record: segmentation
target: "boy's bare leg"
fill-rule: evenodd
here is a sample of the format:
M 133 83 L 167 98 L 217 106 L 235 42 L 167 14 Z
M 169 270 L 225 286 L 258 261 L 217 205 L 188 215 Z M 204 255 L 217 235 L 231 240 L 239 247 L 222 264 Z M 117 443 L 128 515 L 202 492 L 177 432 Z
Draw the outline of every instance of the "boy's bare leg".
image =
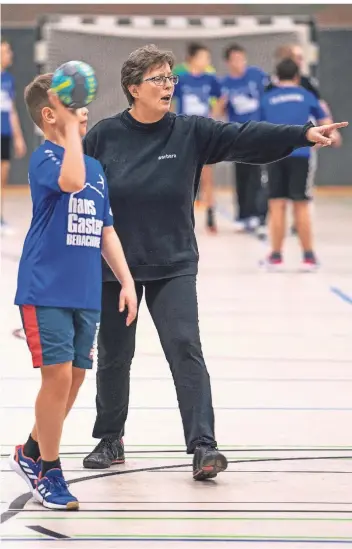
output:
M 293 203 L 294 213 L 294 217 L 295 225 L 302 248 L 304 252 L 312 252 L 313 248 L 312 221 L 311 223 L 311 211 L 310 202 L 307 200 L 303 201 L 298 201 Z
M 269 202 L 269 226 L 271 246 L 271 252 L 275 254 L 281 254 L 285 235 L 286 217 L 286 199 L 270 199 Z
M 79 390 L 84 380 L 86 370 L 80 368 L 72 367 L 72 381 L 70 391 L 69 393 L 65 411 L 65 418 L 67 417 L 73 405 L 76 400 Z M 31 433 L 32 440 L 38 443 L 38 438 L 37 427 L 35 423 Z
M 37 397 L 35 405 L 36 424 L 38 441 L 43 462 L 52 462 L 58 460 L 60 443 L 62 432 L 70 390 L 72 383 L 72 362 L 68 362 L 61 364 L 41 367 L 42 380 L 42 384 Z
M 10 162 L 6 160 L 2 160 L 1 163 L 1 192 L 0 209 L 1 207 L 0 214 L 1 224 L 5 223 L 4 222 L 4 191 L 7 185 L 10 166 Z

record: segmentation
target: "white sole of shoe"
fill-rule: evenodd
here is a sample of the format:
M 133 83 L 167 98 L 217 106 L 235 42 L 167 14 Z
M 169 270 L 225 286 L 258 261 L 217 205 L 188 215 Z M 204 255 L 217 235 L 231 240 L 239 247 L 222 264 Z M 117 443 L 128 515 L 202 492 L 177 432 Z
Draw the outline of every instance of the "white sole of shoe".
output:
M 32 493 L 32 495 L 35 490 L 32 486 L 30 479 L 29 479 L 13 456 L 12 455 L 9 459 L 9 465 L 11 469 L 15 472 L 25 481 L 29 488 Z
M 36 489 L 33 493 L 33 495 L 34 499 L 43 506 L 49 509 L 64 510 L 78 510 L 79 508 L 79 502 L 77 501 L 71 501 L 64 505 L 61 505 L 48 502 L 41 496 L 37 490 Z
M 313 273 L 317 271 L 318 269 L 318 265 L 314 264 L 310 265 L 311 264 L 302 264 L 300 267 L 300 271 L 302 272 L 309 273 Z

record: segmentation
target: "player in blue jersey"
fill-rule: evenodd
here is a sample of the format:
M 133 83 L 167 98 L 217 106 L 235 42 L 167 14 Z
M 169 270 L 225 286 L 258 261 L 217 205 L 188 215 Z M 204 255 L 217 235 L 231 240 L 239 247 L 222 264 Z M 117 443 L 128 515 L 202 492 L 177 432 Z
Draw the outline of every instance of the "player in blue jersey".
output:
M 10 234 L 12 231 L 4 219 L 3 208 L 3 191 L 6 187 L 8 182 L 8 177 L 10 166 L 12 144 L 13 145 L 16 158 L 22 158 L 26 153 L 26 147 L 14 101 L 15 97 L 15 86 L 14 79 L 8 68 L 12 65 L 13 53 L 10 45 L 6 40 L 2 40 L 1 43 L 1 191 L 1 204 L 0 227 L 1 234 Z
M 288 157 L 275 164 L 268 164 L 269 218 L 271 249 L 271 253 L 264 263 L 270 269 L 276 269 L 282 267 L 282 249 L 284 240 L 286 220 L 286 205 L 288 200 L 293 201 L 295 224 L 303 251 L 303 270 L 314 270 L 317 266 L 317 260 L 313 248 L 312 228 L 308 205 L 312 195 L 312 185 L 314 174 L 311 149 L 306 147 L 297 149 Z M 300 85 L 299 66 L 290 58 L 281 61 L 276 68 L 278 83 L 263 95 L 261 113 L 262 120 L 276 124 L 284 124 L 297 125 L 304 124 L 313 119 L 320 125 L 328 124 L 330 121 L 316 96 Z
M 300 73 L 300 77 L 299 84 L 308 91 L 309 91 L 319 100 L 321 107 L 326 111 L 327 121 L 329 118 L 329 123 L 333 123 L 333 119 L 329 105 L 321 96 L 318 81 L 314 78 L 304 74 L 305 56 L 301 45 L 297 43 L 287 43 L 280 46 L 275 52 L 276 64 L 278 64 L 281 60 L 289 58 L 293 60 L 298 65 Z M 339 131 L 335 131 L 333 147 L 340 147 L 342 144 L 342 136 Z M 275 74 L 273 74 L 266 89 L 268 91 L 274 87 L 277 82 L 277 78 Z M 297 233 L 296 229 L 293 225 L 291 229 L 292 235 Z M 313 150 L 312 153 L 312 160 L 314 155 L 318 154 Z M 312 212 L 313 201 L 311 201 L 310 206 Z
M 268 76 L 261 68 L 254 66 L 248 66 L 246 51 L 240 44 L 234 43 L 227 47 L 224 53 L 224 57 L 228 67 L 228 74 L 220 81 L 222 98 L 221 103 L 223 111 L 227 119 L 231 122 L 245 123 L 251 120 L 260 121 L 260 102 L 266 85 L 268 81 Z M 234 191 L 236 188 L 236 211 L 235 228 L 239 231 L 256 228 L 260 221 L 264 220 L 267 206 L 261 207 L 261 170 L 260 166 L 236 163 L 235 168 Z
M 221 93 L 219 83 L 211 67 L 211 58 L 209 50 L 205 45 L 198 43 L 192 43 L 188 45 L 187 58 L 187 62 L 178 73 L 179 82 L 175 88 L 174 97 L 177 114 L 204 116 L 204 117 L 217 116 L 217 101 L 220 97 Z M 211 165 L 205 165 L 202 171 L 201 184 L 201 189 L 207 209 L 207 213 L 206 224 L 209 231 L 216 232 L 216 226 L 214 210 L 215 202 L 214 190 L 213 169 Z
M 50 90 L 53 74 L 39 75 L 25 90 L 25 99 L 29 113 L 34 122 L 44 133 L 45 141 L 31 156 L 29 168 L 29 182 L 33 205 L 33 217 L 24 244 L 19 266 L 18 281 L 15 303 L 19 306 L 23 325 L 34 368 L 41 369 L 42 384 L 35 405 L 35 425 L 26 444 L 18 446 L 10 460 L 11 467 L 27 482 L 35 499 L 50 509 L 76 509 L 80 506 L 77 500 L 69 491 L 62 472 L 59 456 L 59 447 L 64 420 L 73 405 L 87 370 L 92 368 L 94 340 L 100 320 L 102 275 L 101 254 L 105 259 L 123 285 L 117 306 L 121 313 L 128 307 L 126 324 L 130 325 L 136 317 L 137 301 L 134 283 L 125 259 L 121 244 L 114 229 L 106 182 L 100 162 L 83 154 L 82 138 L 87 130 L 87 108 L 75 112 L 68 110 Z

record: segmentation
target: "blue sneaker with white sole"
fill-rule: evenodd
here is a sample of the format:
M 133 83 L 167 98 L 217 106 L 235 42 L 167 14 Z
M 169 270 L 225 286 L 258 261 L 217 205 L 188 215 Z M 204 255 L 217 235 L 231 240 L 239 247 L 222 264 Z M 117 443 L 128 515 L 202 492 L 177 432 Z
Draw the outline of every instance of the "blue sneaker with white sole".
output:
M 40 473 L 35 492 L 33 494 L 34 498 L 45 507 L 50 509 L 67 510 L 79 510 L 79 502 L 69 491 L 61 469 L 50 469 L 43 478 Z
M 36 461 L 29 457 L 25 456 L 23 449 L 23 445 L 18 445 L 20 446 L 16 446 L 14 455 L 10 455 L 9 464 L 10 468 L 20 476 L 27 484 L 32 493 L 35 491 L 38 478 L 39 474 L 41 470 L 41 457 Z

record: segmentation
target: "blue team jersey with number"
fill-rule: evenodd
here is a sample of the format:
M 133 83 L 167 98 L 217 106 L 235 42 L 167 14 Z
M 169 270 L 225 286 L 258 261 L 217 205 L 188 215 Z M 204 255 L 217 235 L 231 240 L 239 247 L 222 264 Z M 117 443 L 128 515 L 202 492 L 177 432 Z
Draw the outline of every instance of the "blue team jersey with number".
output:
M 214 74 L 206 73 L 199 75 L 194 75 L 189 73 L 180 74 L 178 84 L 175 86 L 174 95 L 177 105 L 177 114 L 194 115 L 208 117 L 210 114 L 211 104 L 211 100 L 215 98 L 219 98 L 221 94 L 220 86 L 218 81 Z
M 311 120 L 315 121 L 323 119 L 327 117 L 316 96 L 302 87 L 296 86 L 283 87 L 278 85 L 266 92 L 263 96 L 261 106 L 261 120 L 276 124 L 304 125 Z M 311 153 L 311 147 L 304 147 L 294 151 L 290 156 L 300 156 L 309 157 Z
M 49 141 L 45 141 L 32 155 L 29 168 L 29 182 L 33 205 L 33 215 L 30 227 L 25 240 L 19 266 L 17 291 L 14 304 L 20 305 L 24 304 L 68 308 L 101 310 L 102 271 L 101 248 L 103 227 L 113 225 L 113 219 L 110 208 L 107 185 L 101 163 L 91 157 L 85 156 L 86 180 L 84 187 L 81 191 L 73 193 L 62 192 L 58 183 L 64 152 L 63 148 Z
M 6 71 L 2 71 L 1 74 L 1 135 L 8 137 L 12 135 L 12 129 L 10 117 L 15 93 L 14 81 L 13 77 L 10 73 Z
M 233 77 L 229 75 L 224 77 L 221 81 L 221 93 L 227 100 L 227 117 L 230 122 L 244 123 L 250 120 L 260 121 L 260 105 L 261 97 L 269 80 L 268 74 L 256 67 L 248 67 L 242 77 Z

